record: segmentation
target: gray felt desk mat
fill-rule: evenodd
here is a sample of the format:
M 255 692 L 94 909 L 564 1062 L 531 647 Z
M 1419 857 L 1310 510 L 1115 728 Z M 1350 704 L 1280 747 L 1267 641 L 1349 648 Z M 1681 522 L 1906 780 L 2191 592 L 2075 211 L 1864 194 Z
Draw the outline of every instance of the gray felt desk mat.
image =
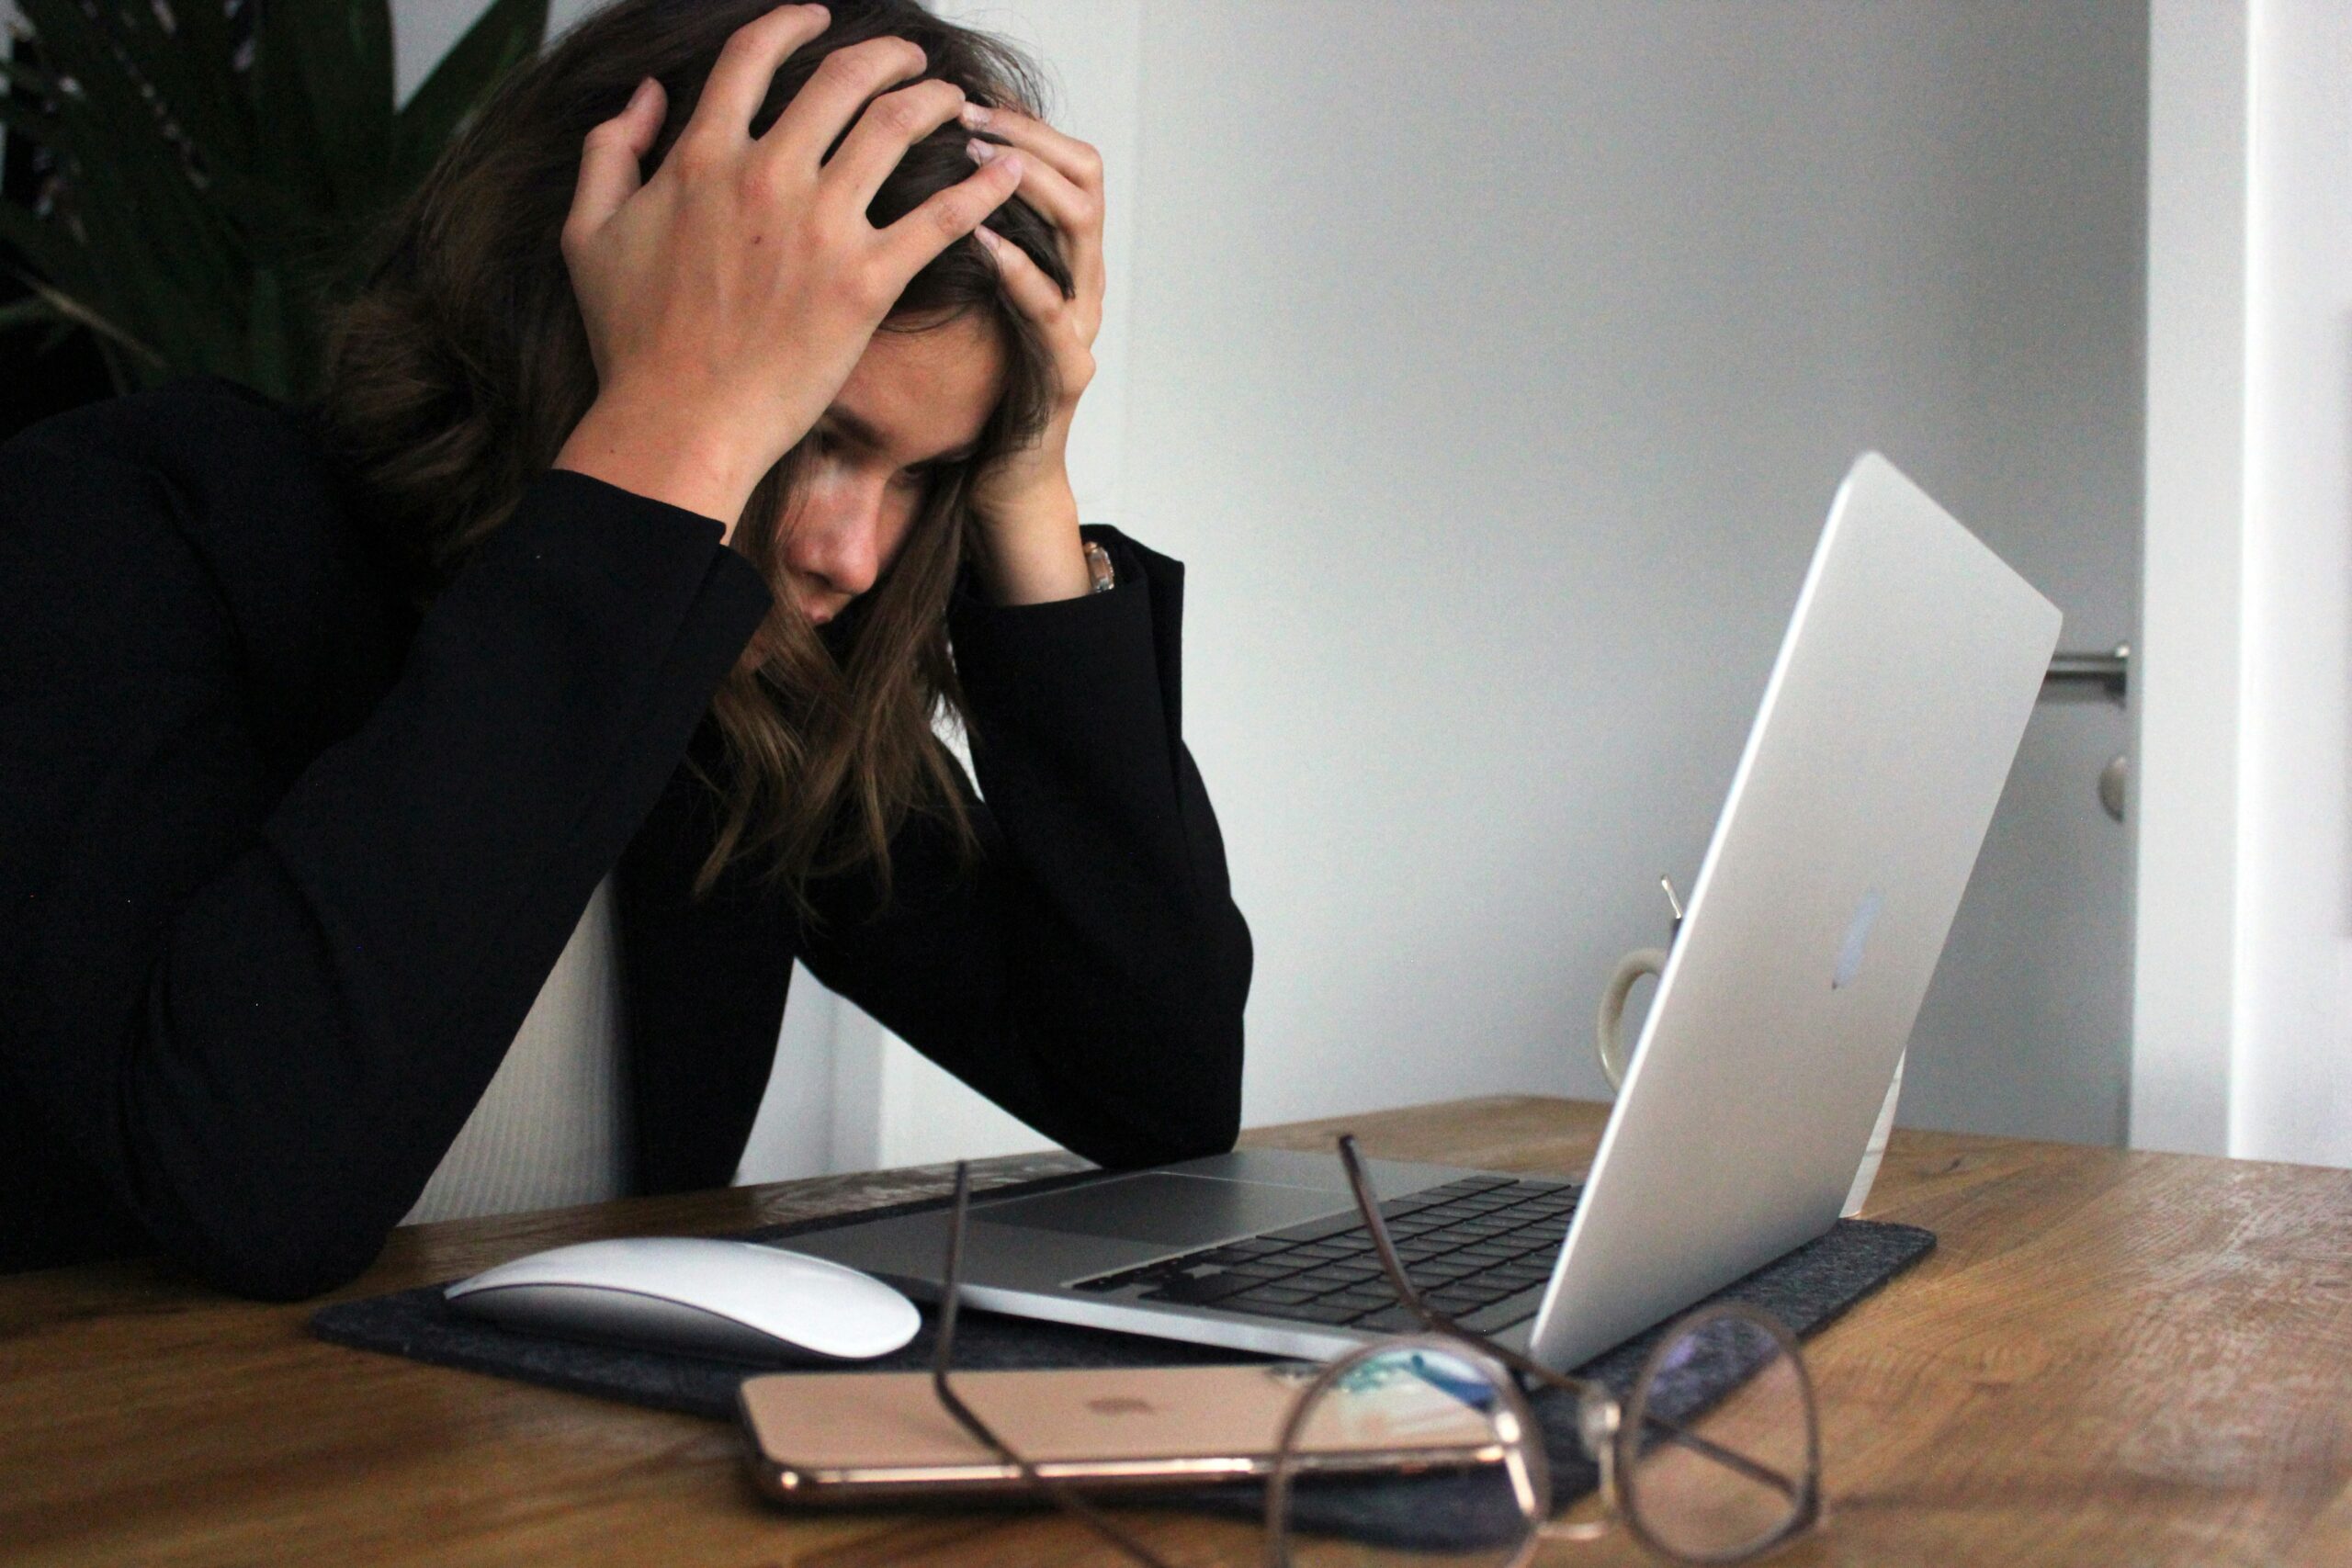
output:
M 436 1284 L 322 1307 L 310 1321 L 313 1333 L 332 1342 L 620 1401 L 733 1421 L 738 1386 L 749 1375 L 797 1369 L 601 1346 L 518 1333 L 452 1312 Z M 1771 1313 L 1802 1338 L 1814 1334 L 1935 1247 L 1934 1234 L 1916 1226 L 1846 1219 L 1823 1236 L 1720 1291 L 1714 1298 L 1747 1302 Z M 1248 1353 L 967 1311 L 958 1324 L 956 1361 L 967 1370 L 1196 1365 L 1254 1360 Z M 1429 1528 L 1458 1529 L 1444 1481 L 1335 1483 L 1299 1500 L 1301 1523 L 1400 1544 L 1425 1539 Z M 1572 1401 L 1548 1393 L 1535 1399 L 1554 1471 L 1555 1503 L 1566 1504 L 1597 1485 L 1595 1470 L 1581 1453 Z M 946 1199 L 929 1199 L 743 1232 L 743 1237 L 770 1243 L 868 1219 L 944 1207 Z M 1624 1396 L 1659 1331 L 1654 1328 L 1577 1369 Z M 1660 1413 L 1702 1409 L 1725 1390 L 1702 1366 L 1692 1370 L 1688 1389 L 1659 1390 Z M 907 1348 L 862 1366 L 876 1372 L 928 1370 L 933 1316 L 926 1307 L 923 1328 Z M 1183 1499 L 1217 1512 L 1254 1513 L 1261 1504 L 1256 1487 L 1227 1485 L 1185 1494 Z M 990 1190 L 990 1198 L 1066 1185 L 1087 1172 Z

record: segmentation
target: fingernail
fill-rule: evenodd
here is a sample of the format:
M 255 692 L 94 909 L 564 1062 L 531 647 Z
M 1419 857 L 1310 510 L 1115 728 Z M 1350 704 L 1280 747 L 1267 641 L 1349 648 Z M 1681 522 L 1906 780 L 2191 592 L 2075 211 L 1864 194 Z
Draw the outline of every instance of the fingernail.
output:
M 967 145 L 967 154 L 976 164 L 985 165 L 998 156 L 999 149 L 995 145 L 978 139 L 970 139 Z
M 993 162 L 1001 165 L 1012 180 L 1017 184 L 1023 172 L 1023 160 L 1018 152 L 1001 152 Z
M 977 238 L 990 252 L 996 252 L 1003 242 L 993 231 L 982 226 L 974 231 Z
M 961 122 L 970 129 L 986 129 L 989 123 L 989 111 L 982 104 L 967 102 L 960 112 Z
M 648 76 L 639 83 L 631 96 L 624 112 L 632 113 L 643 107 L 648 101 L 656 85 L 654 78 Z

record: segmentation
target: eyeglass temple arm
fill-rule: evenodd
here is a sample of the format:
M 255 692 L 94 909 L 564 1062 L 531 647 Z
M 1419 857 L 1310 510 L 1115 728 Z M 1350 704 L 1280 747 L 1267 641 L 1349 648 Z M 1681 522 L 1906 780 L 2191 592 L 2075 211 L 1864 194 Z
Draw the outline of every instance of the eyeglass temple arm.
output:
M 1608 1394 L 1601 1385 L 1555 1372 L 1527 1358 L 1464 1328 L 1427 1304 L 1410 1280 L 1387 1229 L 1352 1134 L 1341 1134 L 1338 1140 L 1339 1150 L 1355 1201 L 1391 1286 L 1408 1310 L 1434 1331 L 1473 1342 L 1510 1369 L 1580 1396 L 1595 1391 Z
M 1402 1303 L 1433 1331 L 1469 1341 L 1511 1371 L 1582 1399 L 1597 1393 L 1616 1405 L 1615 1396 L 1599 1382 L 1559 1372 L 1490 1339 L 1464 1328 L 1426 1303 L 1409 1279 L 1380 1213 L 1379 1204 L 1351 1134 L 1341 1134 L 1337 1144 L 1358 1207 L 1390 1283 Z M 1644 1424 L 1660 1428 L 1670 1439 L 1794 1498 L 1803 1488 L 1791 1480 L 1667 1418 L 1645 1411 Z
M 943 1270 L 939 1323 L 933 1348 L 932 1382 L 936 1398 L 967 1432 L 1017 1469 L 1022 1477 L 1147 1568 L 1173 1567 L 1061 1481 L 1043 1475 L 1030 1461 L 1011 1447 L 968 1407 L 950 1384 L 954 1340 L 959 1308 L 962 1247 L 967 1226 L 969 1183 L 968 1163 L 957 1162 L 947 1250 Z

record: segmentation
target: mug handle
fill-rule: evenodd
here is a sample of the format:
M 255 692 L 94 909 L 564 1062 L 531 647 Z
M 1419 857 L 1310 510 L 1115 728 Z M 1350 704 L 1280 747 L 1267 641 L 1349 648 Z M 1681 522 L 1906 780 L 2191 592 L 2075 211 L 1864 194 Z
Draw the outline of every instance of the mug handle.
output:
M 1613 1090 L 1622 1089 L 1628 1066 L 1627 1048 L 1623 1038 L 1623 1017 L 1632 987 L 1644 976 L 1661 974 L 1668 956 L 1665 949 L 1646 948 L 1627 953 L 1620 961 L 1602 994 L 1596 1019 L 1596 1052 L 1601 1067 Z
M 1668 956 L 1665 949 L 1648 948 L 1630 952 L 1622 958 L 1603 992 L 1596 1018 L 1596 1054 L 1613 1090 L 1621 1090 L 1629 1064 L 1623 1036 L 1623 1016 L 1632 987 L 1645 976 L 1661 974 Z M 1901 1092 L 1906 1052 L 1899 1055 L 1882 1108 L 1841 1211 L 1842 1217 L 1857 1216 L 1869 1199 L 1886 1150 Z

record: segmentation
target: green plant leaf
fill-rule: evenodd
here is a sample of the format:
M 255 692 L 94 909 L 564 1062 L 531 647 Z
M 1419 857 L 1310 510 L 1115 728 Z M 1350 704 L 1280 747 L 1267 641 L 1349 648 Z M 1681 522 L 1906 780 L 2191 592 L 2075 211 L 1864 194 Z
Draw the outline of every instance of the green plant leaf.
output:
M 72 78 L 78 91 L 60 91 L 54 100 L 69 143 L 74 209 L 85 232 L 90 268 L 106 281 L 99 304 L 117 316 L 125 331 L 153 344 L 172 343 L 188 298 L 226 305 L 243 293 L 231 288 L 235 258 L 213 214 L 191 181 L 182 152 L 164 137 L 155 103 L 125 66 L 130 51 L 71 0 L 31 0 L 22 7 L 45 64 L 56 78 Z M 119 19 L 106 25 L 126 30 L 130 25 Z
M 545 39 L 548 0 L 493 0 L 464 36 L 451 47 L 398 113 L 394 181 L 404 190 L 422 178 L 450 141 L 510 69 L 534 57 Z
M 21 20 L 35 38 L 44 65 L 53 79 L 72 76 L 90 68 L 106 54 L 102 48 L 93 52 L 88 46 L 96 39 L 87 22 L 72 0 L 18 0 L 17 10 Z
M 157 131 L 154 118 L 116 61 L 107 58 L 96 70 L 75 76 L 84 90 L 56 100 L 74 151 L 66 167 L 69 207 L 81 230 L 78 241 L 14 208 L 2 233 L 24 249 L 28 260 L 118 337 L 175 362 L 189 358 L 219 310 L 235 255 L 217 217 L 198 197 L 178 152 Z M 143 365 L 142 359 L 117 355 L 116 363 Z
M 335 4 L 340 0 L 312 0 L 289 6 L 264 6 L 257 17 L 248 85 L 256 128 L 252 175 L 258 181 L 283 192 L 288 202 L 310 211 L 326 211 L 333 207 L 334 189 L 326 169 L 345 144 L 340 138 L 328 139 L 313 122 L 313 110 L 300 62 L 300 16 L 319 4 Z
M 47 99 L 56 96 L 61 91 L 55 79 L 50 73 L 27 65 L 22 61 L 0 55 L 0 81 L 8 84 L 12 93 Z
M 234 49 L 221 0 L 175 0 L 168 9 L 174 24 L 167 28 L 154 5 L 125 5 L 114 11 L 113 35 L 121 45 L 134 71 L 155 89 L 170 118 L 207 167 L 247 156 L 252 137 L 251 112 L 232 68 Z
M 302 166 L 326 198 L 322 209 L 352 218 L 379 209 L 392 160 L 393 113 L 390 18 L 387 0 L 308 0 L 299 4 L 265 4 L 259 13 L 254 69 L 266 140 L 276 137 L 281 164 Z
M 206 312 L 185 294 L 138 229 L 137 210 L 114 200 L 79 200 L 76 212 L 87 233 L 90 287 L 84 300 L 92 312 L 108 321 L 117 336 L 141 344 L 167 361 L 192 366 L 208 363 L 198 350 Z
M 51 315 L 91 330 L 112 350 L 124 351 L 139 360 L 160 366 L 164 360 L 152 349 L 128 335 L 113 319 L 79 299 L 28 275 L 20 275 L 20 280 L 34 291 L 32 301 L 43 305 Z
M 367 234 L 413 186 L 505 73 L 530 57 L 545 34 L 548 0 L 494 0 L 402 108 L 395 105 L 389 0 L 18 0 L 37 55 L 1 66 L 0 126 L 51 148 L 59 157 L 61 215 L 42 220 L 26 208 L 0 201 L 0 244 L 19 254 L 51 320 L 90 329 L 119 388 L 209 369 L 280 396 L 301 396 L 315 375 L 327 312 L 360 278 Z M 232 3 L 251 8 L 253 55 L 240 70 Z
M 0 95 L 0 128 L 65 156 L 87 157 L 86 151 L 79 145 L 71 122 L 65 116 L 45 113 L 30 96 L 16 92 Z
M 284 288 L 277 271 L 264 266 L 255 271 L 248 334 L 249 384 L 283 401 L 293 398 L 299 390 L 294 384 L 294 366 L 289 351 L 289 333 Z
M 14 248 L 30 268 L 62 288 L 82 285 L 89 273 L 86 254 L 72 236 L 14 203 L 0 201 L 0 241 Z
M 64 318 L 50 299 L 35 295 L 25 299 L 0 304 L 0 332 L 6 332 L 40 322 L 55 322 Z

